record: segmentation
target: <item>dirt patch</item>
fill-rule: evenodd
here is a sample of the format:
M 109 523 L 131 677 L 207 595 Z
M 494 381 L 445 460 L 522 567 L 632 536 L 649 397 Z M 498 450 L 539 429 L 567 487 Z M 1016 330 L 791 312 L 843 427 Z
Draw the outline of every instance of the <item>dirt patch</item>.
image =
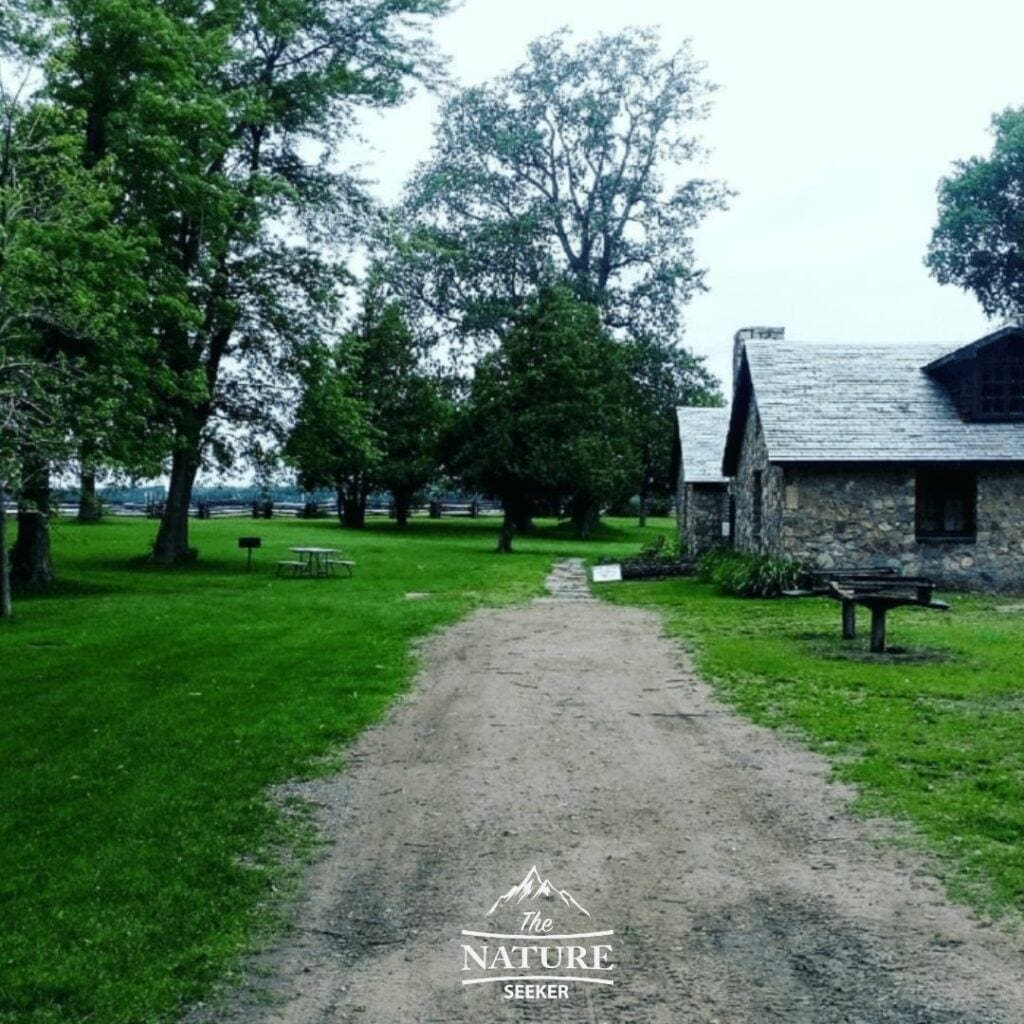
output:
M 829 783 L 827 762 L 730 713 L 698 678 L 652 614 L 585 599 L 565 568 L 557 583 L 566 594 L 514 608 L 481 612 L 430 642 L 414 693 L 354 746 L 346 774 L 294 789 L 319 805 L 331 845 L 311 873 L 288 936 L 252 964 L 252 984 L 216 1010 L 196 1011 L 188 1020 L 274 1024 L 559 1021 L 623 1024 L 1018 1024 L 1024 1017 L 1024 959 L 1020 942 L 949 904 L 922 859 L 877 841 L 886 828 L 848 815 L 849 789 Z M 497 985 L 460 986 L 460 930 L 480 927 L 491 903 L 534 865 L 581 900 L 600 927 L 615 929 L 616 986 L 576 986 L 566 1000 L 540 1003 L 505 1001 Z

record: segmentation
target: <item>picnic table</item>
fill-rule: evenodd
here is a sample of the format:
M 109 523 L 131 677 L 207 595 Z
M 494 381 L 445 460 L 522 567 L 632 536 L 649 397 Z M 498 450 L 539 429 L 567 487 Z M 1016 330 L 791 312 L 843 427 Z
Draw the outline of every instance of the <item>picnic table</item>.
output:
M 872 653 L 883 653 L 886 649 L 886 618 L 888 611 L 901 606 L 916 606 L 945 611 L 949 608 L 948 603 L 933 598 L 935 581 L 920 577 L 882 576 L 873 578 L 863 577 L 842 580 L 838 579 L 829 581 L 829 596 L 844 603 L 844 607 L 860 605 L 869 609 L 872 615 L 870 649 Z
M 292 560 L 283 560 L 278 562 L 278 575 L 290 568 L 292 577 L 324 578 L 336 575 L 336 567 L 340 566 L 346 570 L 349 577 L 352 576 L 353 561 L 337 557 L 342 553 L 338 549 L 314 546 L 293 546 L 289 550 L 299 557 Z
M 869 567 L 850 567 L 843 569 L 828 569 L 812 570 L 809 574 L 809 588 L 783 591 L 783 596 L 792 597 L 821 596 L 830 596 L 830 584 L 834 581 L 856 582 L 884 577 L 888 578 L 897 576 L 896 569 L 889 567 L 867 566 Z M 844 639 L 854 639 L 856 635 L 856 604 L 851 600 L 842 600 L 842 635 Z
M 934 598 L 935 581 L 924 577 L 899 576 L 895 569 L 884 567 L 868 567 L 828 570 L 816 570 L 811 574 L 809 588 L 784 591 L 784 595 L 792 597 L 825 596 L 840 602 L 842 607 L 842 634 L 844 639 L 853 639 L 856 634 L 856 605 L 868 608 L 872 613 L 870 650 L 874 653 L 883 653 L 886 649 L 886 619 L 888 611 L 900 606 L 915 606 L 947 611 L 950 605 Z

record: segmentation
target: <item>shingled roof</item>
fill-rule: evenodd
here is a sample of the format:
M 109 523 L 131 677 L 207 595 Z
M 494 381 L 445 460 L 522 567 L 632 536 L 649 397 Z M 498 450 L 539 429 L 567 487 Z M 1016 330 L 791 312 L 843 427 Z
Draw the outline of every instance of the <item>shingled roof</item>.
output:
M 745 343 L 725 452 L 724 472 L 735 475 L 750 399 L 755 400 L 771 463 L 1024 461 L 1024 422 L 967 422 L 960 415 L 949 391 L 925 370 L 956 349 L 949 345 L 783 343 L 753 340 Z
M 725 483 L 725 478 L 722 473 L 722 462 L 726 436 L 729 425 L 729 408 L 705 407 L 678 407 L 676 411 L 683 481 L 687 483 Z

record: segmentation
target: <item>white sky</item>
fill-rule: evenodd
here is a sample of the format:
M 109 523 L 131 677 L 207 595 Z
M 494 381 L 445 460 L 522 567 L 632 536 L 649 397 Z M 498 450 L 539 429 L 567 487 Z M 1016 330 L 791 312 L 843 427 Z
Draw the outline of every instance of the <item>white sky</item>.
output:
M 972 297 L 930 279 L 922 261 L 936 214 L 935 187 L 954 159 L 990 150 L 989 116 L 1007 106 L 1024 104 L 1021 45 L 1024 34 L 1024 4 L 1010 0 L 931 0 L 867 0 L 840 4 L 832 0 L 720 0 L 689 4 L 652 0 L 465 0 L 463 7 L 437 24 L 434 32 L 454 77 L 466 85 L 487 79 L 520 63 L 529 40 L 567 24 L 581 37 L 630 25 L 660 25 L 667 51 L 687 37 L 719 87 L 712 116 L 700 128 L 712 155 L 698 174 L 721 178 L 739 193 L 728 212 L 713 214 L 696 236 L 699 263 L 709 269 L 709 291 L 688 308 L 686 346 L 709 357 L 711 368 L 724 379 L 728 373 L 732 336 L 737 327 L 755 324 L 785 326 L 790 339 L 820 341 L 969 341 L 989 327 Z M 375 151 L 367 157 L 381 199 L 394 200 L 411 168 L 428 154 L 437 103 L 423 94 L 401 109 L 371 115 L 365 128 Z

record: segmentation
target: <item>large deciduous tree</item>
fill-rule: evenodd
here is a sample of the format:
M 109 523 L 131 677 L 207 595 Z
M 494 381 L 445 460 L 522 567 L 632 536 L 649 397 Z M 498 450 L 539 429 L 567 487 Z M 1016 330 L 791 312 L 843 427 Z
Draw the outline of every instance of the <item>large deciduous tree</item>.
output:
M 408 190 L 406 215 L 417 225 L 407 247 L 406 288 L 468 335 L 497 333 L 538 286 L 555 278 L 566 280 L 580 298 L 599 307 L 604 325 L 629 336 L 679 337 L 681 305 L 703 286 L 704 272 L 695 265 L 692 232 L 710 210 L 723 206 L 728 191 L 718 182 L 685 177 L 684 168 L 702 154 L 695 127 L 707 115 L 710 86 L 687 44 L 663 57 L 655 31 L 632 29 L 570 47 L 565 30 L 532 43 L 526 62 L 509 74 L 453 95 L 444 105 L 431 158 L 415 172 Z
M 16 491 L 19 501 L 18 532 L 12 555 L 13 576 L 32 586 L 50 582 L 52 575 L 49 546 L 50 462 L 66 456 L 76 434 L 84 428 L 95 435 L 99 420 L 110 420 L 125 391 L 123 369 L 138 356 L 137 340 L 126 325 L 128 306 L 143 294 L 138 273 L 141 255 L 138 241 L 110 223 L 116 191 L 107 165 L 83 165 L 81 121 L 39 98 L 23 104 L 0 83 L 0 357 L 5 427 L 0 438 L 0 489 Z
M 511 551 L 516 525 L 535 501 L 566 507 L 581 537 L 589 534 L 601 504 L 620 496 L 636 475 L 638 458 L 631 421 L 631 383 L 623 349 L 602 326 L 597 307 L 579 300 L 570 289 L 563 286 L 545 288 L 521 310 L 500 345 L 477 364 L 464 414 L 461 471 L 470 485 L 501 499 L 505 513 L 498 546 L 500 552 Z
M 701 363 L 681 348 L 682 308 L 704 285 L 704 271 L 696 265 L 692 232 L 709 211 L 723 207 L 729 192 L 721 183 L 690 176 L 688 169 L 703 153 L 695 130 L 708 111 L 712 88 L 687 44 L 665 56 L 654 31 L 631 29 L 571 47 L 564 31 L 534 42 L 523 65 L 486 85 L 465 89 L 444 104 L 432 157 L 417 170 L 409 186 L 403 213 L 410 228 L 402 248 L 403 290 L 464 339 L 499 339 L 525 303 L 543 286 L 562 281 L 583 301 L 594 305 L 612 335 L 632 346 L 629 358 L 635 385 L 634 444 L 644 452 L 635 486 L 644 509 L 650 489 L 659 487 L 668 429 L 666 415 L 670 402 L 714 400 L 717 384 Z
M 154 546 L 154 560 L 167 564 L 189 558 L 188 511 L 194 480 L 207 450 L 225 452 L 230 438 L 218 429 L 225 423 L 261 419 L 270 406 L 274 388 L 272 362 L 291 345 L 331 329 L 339 273 L 335 243 L 352 237 L 364 199 L 354 178 L 336 170 L 333 160 L 350 130 L 355 104 L 388 106 L 402 99 L 410 79 L 432 67 L 423 26 L 447 7 L 447 0 L 196 0 L 140 4 L 117 0 L 54 0 L 49 89 L 57 101 L 84 113 L 87 147 L 97 160 L 110 154 L 122 174 L 124 219 L 147 226 L 152 236 L 148 268 L 151 296 L 142 314 L 160 347 L 153 374 L 171 455 L 168 497 Z
M 939 182 L 939 214 L 926 257 L 926 265 L 941 284 L 952 283 L 975 295 L 987 316 L 1024 317 L 1024 108 L 1006 110 L 992 118 L 994 144 L 990 156 L 957 161 L 954 172 Z

